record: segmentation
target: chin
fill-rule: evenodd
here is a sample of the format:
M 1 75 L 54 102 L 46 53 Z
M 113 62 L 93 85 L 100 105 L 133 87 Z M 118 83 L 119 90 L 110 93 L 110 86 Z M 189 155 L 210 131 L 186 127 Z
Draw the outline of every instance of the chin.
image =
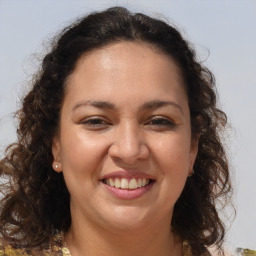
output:
M 111 213 L 107 219 L 106 218 L 108 216 L 105 216 L 105 223 L 110 228 L 112 227 L 113 229 L 118 230 L 134 231 L 142 228 L 149 225 L 152 221 L 152 217 L 151 217 L 144 211 L 140 211 L 142 210 L 135 207 L 126 206 L 122 206 L 124 207 L 119 207 L 113 211 Z

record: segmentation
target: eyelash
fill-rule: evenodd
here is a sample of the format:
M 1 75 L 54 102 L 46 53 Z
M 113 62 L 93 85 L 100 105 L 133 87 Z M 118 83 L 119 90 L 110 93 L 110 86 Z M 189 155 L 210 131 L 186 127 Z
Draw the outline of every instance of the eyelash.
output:
M 154 117 L 145 124 L 159 127 L 165 126 L 163 127 L 171 127 L 175 126 L 175 123 L 171 120 L 167 118 L 163 117 L 159 117 L 161 116 L 157 117 L 157 116 L 155 117 Z
M 98 117 L 91 117 L 81 121 L 80 123 L 83 125 L 84 125 L 94 128 L 101 128 L 103 126 L 110 125 L 110 123 L 106 121 L 102 118 Z
M 154 116 L 146 122 L 145 121 L 144 125 L 151 126 L 158 128 L 166 128 L 166 127 L 170 128 L 175 126 L 176 125 L 175 122 L 167 118 L 159 116 Z M 87 126 L 88 128 L 95 129 L 95 130 L 104 128 L 112 124 L 100 117 L 90 117 L 86 119 L 81 121 L 80 124 Z

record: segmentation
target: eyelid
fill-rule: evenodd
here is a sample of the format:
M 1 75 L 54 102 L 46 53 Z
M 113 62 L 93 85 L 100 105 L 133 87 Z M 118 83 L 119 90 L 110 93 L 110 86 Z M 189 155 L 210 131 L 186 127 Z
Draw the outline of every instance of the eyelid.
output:
M 151 117 L 151 118 L 147 120 L 145 124 L 146 124 L 150 125 L 151 122 L 154 121 L 165 121 L 168 123 L 166 124 L 151 124 L 151 125 L 166 126 L 172 126 L 176 125 L 176 122 L 172 119 L 168 117 L 164 116 L 155 116 Z
M 101 116 L 90 116 L 88 117 L 87 117 L 81 120 L 79 123 L 83 125 L 93 126 L 95 127 L 110 125 L 111 123 L 105 118 Z M 102 123 L 95 124 L 89 122 L 93 121 L 97 121 L 97 120 L 101 122 Z

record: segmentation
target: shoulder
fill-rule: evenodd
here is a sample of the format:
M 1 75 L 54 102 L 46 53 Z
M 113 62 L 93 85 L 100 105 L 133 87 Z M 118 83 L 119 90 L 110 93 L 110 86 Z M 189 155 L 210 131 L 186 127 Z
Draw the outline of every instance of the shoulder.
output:
M 27 252 L 23 249 L 16 249 L 14 248 L 3 240 L 4 239 L 0 239 L 0 256 L 29 256 L 29 254 L 27 254 Z
M 214 247 L 207 247 L 207 249 L 205 253 L 204 252 L 203 256 L 215 256 L 219 255 L 228 256 L 234 256 L 234 253 L 231 252 L 227 250 L 224 250 L 224 254 L 220 254 L 220 252 L 217 248 L 213 246 Z M 193 256 L 192 252 L 191 247 L 187 241 L 183 242 L 183 255 L 186 256 Z
M 55 234 L 51 242 L 49 244 L 45 244 L 37 247 L 29 248 L 23 248 L 17 247 L 17 248 L 12 246 L 7 242 L 0 238 L 0 256 L 51 256 L 62 256 L 63 254 L 62 240 L 62 236 L 59 234 Z
M 235 254 L 234 250 L 229 249 L 225 247 L 224 246 L 223 256 L 233 256 L 238 254 Z M 215 247 L 212 247 L 208 248 L 208 249 L 210 253 L 210 255 L 215 256 L 215 255 L 219 255 L 218 252 L 218 251 Z
M 241 248 L 237 248 L 236 251 L 237 254 L 235 255 L 239 255 L 243 256 L 241 255 L 250 256 L 256 256 L 256 250 L 245 249 Z

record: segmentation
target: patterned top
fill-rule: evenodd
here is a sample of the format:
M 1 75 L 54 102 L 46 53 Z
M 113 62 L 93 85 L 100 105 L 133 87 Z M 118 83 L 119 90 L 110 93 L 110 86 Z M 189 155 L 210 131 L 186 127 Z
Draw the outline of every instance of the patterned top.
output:
M 16 249 L 7 244 L 5 244 L 0 238 L 0 256 L 71 256 L 69 249 L 67 247 L 63 238 L 63 233 L 58 233 L 54 235 L 54 236 L 51 244 L 46 245 L 30 249 Z M 251 250 L 247 249 L 238 248 L 235 255 L 242 256 L 256 256 L 256 251 Z M 188 243 L 187 242 L 183 242 L 183 256 L 192 256 L 191 249 Z M 213 252 L 208 254 L 210 255 L 214 255 L 215 253 Z M 227 255 L 233 256 L 233 254 L 224 254 Z
M 67 247 L 63 238 L 63 233 L 58 233 L 54 235 L 52 244 L 44 246 L 42 246 L 30 249 L 16 249 L 7 244 L 5 244 L 0 238 L 0 256 L 71 256 L 69 249 Z M 183 244 L 183 256 L 192 256 L 192 255 L 189 244 L 185 241 Z
M 45 245 L 29 249 L 28 248 L 24 249 L 18 249 L 14 248 L 7 244 L 5 244 L 3 240 L 0 240 L 0 256 L 71 256 L 70 252 L 66 246 L 64 245 L 63 234 L 64 233 L 58 233 L 53 236 L 52 242 L 47 245 Z
M 245 249 L 241 248 L 237 248 L 236 251 L 237 254 L 235 255 L 240 256 L 256 256 L 256 250 Z

